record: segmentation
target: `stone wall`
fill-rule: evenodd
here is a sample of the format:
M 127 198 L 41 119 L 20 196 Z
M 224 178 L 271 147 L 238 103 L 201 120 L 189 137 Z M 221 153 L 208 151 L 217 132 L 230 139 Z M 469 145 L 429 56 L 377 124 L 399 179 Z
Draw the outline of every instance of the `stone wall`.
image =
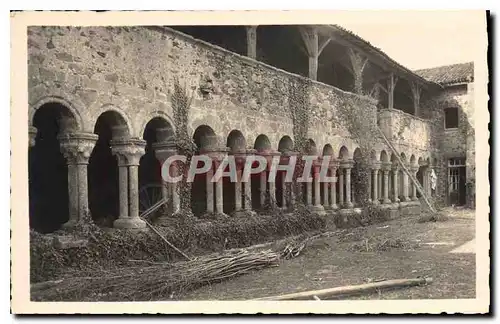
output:
M 379 125 L 386 136 L 400 153 L 404 153 L 409 161 L 411 154 L 415 156 L 417 162 L 420 157 L 423 161 L 430 157 L 430 152 L 432 148 L 431 143 L 431 128 L 428 121 L 396 109 L 383 109 L 378 112 L 379 120 Z
M 293 128 L 290 110 L 290 89 L 299 82 L 311 82 L 310 91 L 306 96 L 311 109 L 310 137 L 315 141 L 319 151 L 329 142 L 335 151 L 345 144 L 352 153 L 355 145 L 347 132 L 330 121 L 341 99 L 356 96 L 327 85 L 311 81 L 192 38 L 173 30 L 148 27 L 29 27 L 28 32 L 28 55 L 30 119 L 41 104 L 55 98 L 67 104 L 76 116 L 80 130 L 92 133 L 97 119 L 105 110 L 115 110 L 123 116 L 133 137 L 141 138 L 146 124 L 153 117 L 162 116 L 172 124 L 173 113 L 171 105 L 174 77 L 178 79 L 193 95 L 188 127 L 191 135 L 198 126 L 205 124 L 213 128 L 222 145 L 232 129 L 239 129 L 246 138 L 248 147 L 252 147 L 254 141 L 260 133 L 269 136 L 273 149 L 277 149 L 280 138 L 286 134 L 293 139 Z M 367 98 L 370 108 L 367 112 L 376 121 L 376 110 L 374 102 Z

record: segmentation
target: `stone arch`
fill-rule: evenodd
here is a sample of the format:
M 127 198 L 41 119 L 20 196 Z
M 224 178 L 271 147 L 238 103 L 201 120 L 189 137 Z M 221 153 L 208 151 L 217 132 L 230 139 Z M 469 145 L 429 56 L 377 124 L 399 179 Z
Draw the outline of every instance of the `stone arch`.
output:
M 263 152 L 271 150 L 272 147 L 269 139 L 266 135 L 262 134 L 259 134 L 255 140 L 254 145 L 254 149 L 255 149 L 259 152 Z
M 162 111 L 157 110 L 150 113 L 146 115 L 140 128 L 140 132 L 141 131 L 143 135 L 145 131 L 148 124 L 153 120 L 163 120 L 165 125 L 169 125 L 165 127 L 167 127 L 171 128 L 173 134 L 176 134 L 176 129 L 173 121 L 168 114 Z
M 213 133 L 214 134 L 210 134 L 216 139 L 216 145 L 221 145 L 225 142 L 226 138 L 222 138 L 226 132 L 222 128 L 221 124 L 219 120 L 210 120 L 213 118 L 202 118 L 194 120 L 191 124 L 188 125 L 188 133 L 193 135 L 201 129 L 206 129 L 208 126 Z
M 131 120 L 124 110 L 114 105 L 110 104 L 106 104 L 98 108 L 94 112 L 94 116 L 97 116 L 93 122 L 94 128 L 94 134 L 95 132 L 95 128 L 100 118 L 101 120 L 104 114 L 115 121 L 112 122 L 113 126 L 119 126 L 127 132 L 126 136 L 131 137 L 138 137 L 142 135 L 136 133 Z
M 43 233 L 53 232 L 61 227 L 69 218 L 68 168 L 66 159 L 61 152 L 61 144 L 59 136 L 66 133 L 74 133 L 80 131 L 82 126 L 80 118 L 75 109 L 65 105 L 63 100 L 52 101 L 48 99 L 40 100 L 32 111 L 30 123 L 38 129 L 34 141 L 34 146 L 30 148 L 28 155 L 30 227 Z
M 278 151 L 282 153 L 287 152 L 293 151 L 294 147 L 294 143 L 290 136 L 286 135 L 284 135 L 280 140 L 278 146 Z
M 216 148 L 219 142 L 216 135 L 215 131 L 210 126 L 206 125 L 199 125 L 195 130 L 193 134 L 193 140 L 199 151 L 202 151 L 206 149 L 212 149 Z
M 234 129 L 228 134 L 226 142 L 226 147 L 230 148 L 230 152 L 244 152 L 246 149 L 246 140 L 243 134 L 240 130 Z
M 171 123 L 163 116 L 158 115 L 149 120 L 142 129 L 142 139 L 146 141 L 145 154 L 141 157 L 139 165 L 139 213 L 141 214 L 164 197 L 168 196 L 167 189 L 163 181 L 161 174 L 161 170 L 163 158 L 156 155 L 157 150 L 161 150 L 163 145 L 170 145 L 174 144 L 175 132 Z M 159 147 L 154 145 L 161 145 Z M 165 210 L 158 210 L 160 212 Z
M 325 156 L 332 156 L 334 155 L 334 151 L 331 145 L 330 144 L 326 144 L 323 148 L 323 152 L 322 155 Z
M 410 158 L 409 162 L 411 166 L 415 166 L 417 165 L 416 162 L 416 158 L 414 154 L 413 153 L 410 157 Z
M 382 150 L 380 154 L 380 162 L 387 163 L 385 162 L 389 162 L 389 158 L 388 155 L 385 150 Z
M 213 212 L 212 210 L 208 211 L 207 198 L 207 186 L 209 183 L 207 179 L 210 174 L 205 173 L 203 174 L 196 174 L 191 185 L 191 205 L 192 211 L 195 216 L 200 216 L 208 212 Z M 202 124 L 197 127 L 192 135 L 193 141 L 197 148 L 197 154 L 203 154 L 211 150 L 219 148 L 219 142 L 215 132 L 211 127 L 205 124 Z M 212 200 L 215 207 L 215 196 L 214 183 L 212 183 Z M 201 167 L 204 162 L 200 162 L 198 166 Z M 210 171 L 215 173 L 214 168 Z
M 349 155 L 349 151 L 346 146 L 343 145 L 339 150 L 338 158 L 341 160 L 348 160 L 350 156 Z
M 314 140 L 312 139 L 308 139 L 306 143 L 306 147 L 305 148 L 307 154 L 316 155 L 318 154 L 317 146 Z
M 88 166 L 89 206 L 94 222 L 99 225 L 105 227 L 112 227 L 114 221 L 119 217 L 119 194 L 118 169 L 118 161 L 111 148 L 111 144 L 113 140 L 130 138 L 132 133 L 129 122 L 123 113 L 113 107 L 107 106 L 112 109 L 103 111 L 96 120 L 94 127 L 94 133 L 98 135 L 98 139 L 90 157 Z
M 79 106 L 77 110 L 77 107 L 73 103 L 62 97 L 56 96 L 46 96 L 36 101 L 30 108 L 28 113 L 29 121 L 29 125 L 34 125 L 34 118 L 37 112 L 40 108 L 44 107 L 48 104 L 57 104 L 64 107 L 64 116 L 74 119 L 74 130 L 81 131 L 85 129 L 83 120 L 78 110 L 83 110 Z

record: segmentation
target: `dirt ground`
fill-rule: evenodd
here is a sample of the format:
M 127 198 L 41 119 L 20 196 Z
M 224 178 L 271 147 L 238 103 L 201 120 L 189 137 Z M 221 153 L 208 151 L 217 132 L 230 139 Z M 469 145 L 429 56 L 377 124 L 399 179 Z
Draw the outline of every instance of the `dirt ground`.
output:
M 475 220 L 474 211 L 450 208 L 446 210 L 449 217 L 448 221 L 417 223 L 418 217 L 406 217 L 362 228 L 339 230 L 332 236 L 319 239 L 310 244 L 294 259 L 282 261 L 279 267 L 265 269 L 223 282 L 203 287 L 172 298 L 178 300 L 240 300 L 349 285 L 356 285 L 381 280 L 423 277 L 431 277 L 434 281 L 428 285 L 389 291 L 385 290 L 367 295 L 345 297 L 341 299 L 396 299 L 475 298 L 475 257 L 474 250 L 466 249 L 464 253 L 449 253 L 453 250 L 474 239 L 475 229 Z

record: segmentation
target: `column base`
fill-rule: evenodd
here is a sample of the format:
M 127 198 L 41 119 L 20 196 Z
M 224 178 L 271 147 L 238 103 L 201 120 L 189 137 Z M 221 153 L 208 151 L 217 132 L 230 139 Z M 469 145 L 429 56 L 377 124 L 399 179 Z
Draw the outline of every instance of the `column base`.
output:
M 343 209 L 339 209 L 337 212 L 336 222 L 336 227 L 339 228 L 348 228 L 357 227 L 353 219 L 355 213 L 356 213 L 354 209 L 349 208 L 345 208 Z
M 318 213 L 316 214 L 324 215 L 326 214 L 325 209 L 322 205 L 311 205 L 313 206 L 308 206 L 309 210 L 313 213 Z
M 78 221 L 76 220 L 70 220 L 65 223 L 61 225 L 61 229 L 66 230 L 75 228 L 78 224 Z
M 141 219 L 138 217 L 121 217 L 123 218 L 119 218 L 113 222 L 113 227 L 123 229 L 137 229 L 144 228 L 147 226 L 145 222 Z
M 251 210 L 237 210 L 239 211 L 235 211 L 230 215 L 234 217 L 238 217 L 253 216 L 257 213 Z

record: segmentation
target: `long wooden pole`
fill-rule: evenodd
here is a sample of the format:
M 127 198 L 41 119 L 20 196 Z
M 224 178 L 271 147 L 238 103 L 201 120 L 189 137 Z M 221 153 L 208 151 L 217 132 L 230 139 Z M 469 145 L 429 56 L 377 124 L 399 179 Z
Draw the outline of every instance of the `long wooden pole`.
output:
M 267 300 L 271 301 L 288 300 L 299 300 L 322 299 L 326 299 L 330 297 L 354 294 L 372 291 L 379 289 L 396 288 L 414 286 L 432 283 L 432 278 L 416 278 L 414 279 L 401 279 L 389 280 L 365 284 L 359 285 L 338 287 L 320 290 L 308 291 L 283 295 L 260 298 L 252 300 Z

